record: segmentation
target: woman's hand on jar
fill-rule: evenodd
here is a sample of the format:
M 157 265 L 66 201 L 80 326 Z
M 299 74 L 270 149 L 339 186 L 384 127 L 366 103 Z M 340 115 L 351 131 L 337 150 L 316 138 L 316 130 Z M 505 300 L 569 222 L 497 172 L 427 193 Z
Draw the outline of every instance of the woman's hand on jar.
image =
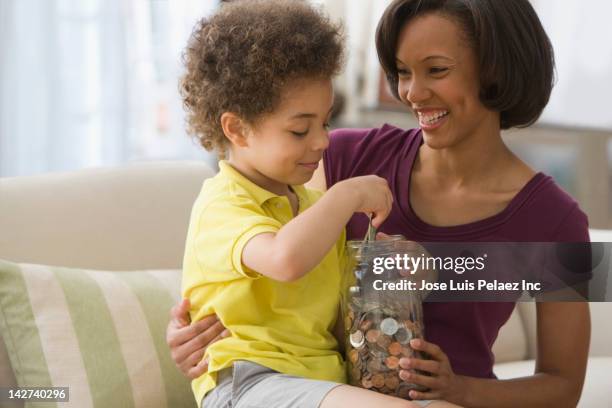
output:
M 419 339 L 413 339 L 410 343 L 411 347 L 416 350 L 421 351 L 429 355 L 432 358 L 428 360 L 417 358 L 410 358 L 406 357 L 400 359 L 400 378 L 405 381 L 426 387 L 429 391 L 423 392 L 412 390 L 410 392 L 410 398 L 418 400 L 436 400 L 441 399 L 450 402 L 460 403 L 463 399 L 463 394 L 465 391 L 465 387 L 463 383 L 463 377 L 456 375 L 453 371 L 449 360 L 446 354 L 435 344 Z M 426 375 L 408 371 L 414 369 L 429 373 L 431 375 Z
M 171 309 L 170 320 L 167 327 L 166 336 L 166 340 L 171 352 L 171 356 L 179 370 L 186 376 L 193 379 L 198 377 L 207 371 L 208 367 L 208 360 L 203 358 L 207 347 L 216 341 L 229 336 L 229 332 L 216 317 L 216 315 L 210 315 L 197 322 L 190 324 L 189 312 L 190 304 L 189 299 L 183 299 L 180 303 L 176 305 Z

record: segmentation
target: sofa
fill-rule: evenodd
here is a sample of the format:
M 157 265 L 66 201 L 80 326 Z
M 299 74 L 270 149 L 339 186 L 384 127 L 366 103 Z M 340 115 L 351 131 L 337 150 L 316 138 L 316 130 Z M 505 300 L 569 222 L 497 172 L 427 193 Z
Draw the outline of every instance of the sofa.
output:
M 201 162 L 151 162 L 36 176 L 0 179 L 0 335 L 0 387 L 28 386 L 69 387 L 69 401 L 60 405 L 81 408 L 91 406 L 196 407 L 188 382 L 173 366 L 164 338 L 170 306 L 179 299 L 181 262 L 190 209 L 204 179 L 215 173 Z M 501 379 L 528 375 L 533 372 L 536 349 L 535 304 L 521 302 L 501 331 L 493 349 L 496 359 L 495 372 Z M 579 407 L 610 407 L 612 387 L 612 303 L 592 303 L 591 308 L 593 329 L 587 377 Z M 592 240 L 612 241 L 609 231 L 592 231 Z M 0 406 L 20 406 L 24 402 L 4 400 Z

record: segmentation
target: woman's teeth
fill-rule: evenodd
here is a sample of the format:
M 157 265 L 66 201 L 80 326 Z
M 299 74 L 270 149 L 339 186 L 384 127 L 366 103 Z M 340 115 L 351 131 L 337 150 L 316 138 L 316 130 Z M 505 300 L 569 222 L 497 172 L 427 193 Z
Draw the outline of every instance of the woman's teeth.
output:
M 418 115 L 420 122 L 427 125 L 431 125 L 436 123 L 437 121 L 446 116 L 450 112 L 446 111 L 440 111 L 440 112 L 424 114 L 419 112 Z

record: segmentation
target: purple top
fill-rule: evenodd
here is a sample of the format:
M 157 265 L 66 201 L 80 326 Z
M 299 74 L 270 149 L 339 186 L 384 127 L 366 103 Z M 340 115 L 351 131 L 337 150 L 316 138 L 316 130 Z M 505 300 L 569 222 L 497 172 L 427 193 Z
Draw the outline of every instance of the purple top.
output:
M 580 209 L 575 201 L 554 182 L 552 178 L 542 173 L 537 173 L 511 201 L 503 211 L 491 217 L 459 226 L 443 227 L 432 226 L 419 219 L 412 209 L 409 201 L 410 177 L 415 160 L 422 142 L 421 129 L 404 130 L 385 124 L 382 128 L 366 129 L 340 129 L 331 133 L 329 147 L 323 157 L 328 188 L 337 182 L 351 177 L 374 174 L 387 179 L 394 197 L 394 204 L 391 213 L 379 230 L 388 234 L 400 234 L 411 240 L 422 242 L 580 242 L 589 241 L 587 217 Z M 494 359 L 491 349 L 500 328 L 509 319 L 515 303 L 479 303 L 475 302 L 437 303 L 424 303 L 424 318 L 427 340 L 439 345 L 449 358 L 455 373 L 462 375 L 485 378 L 494 378 L 493 367 Z M 362 214 L 355 214 L 347 226 L 347 239 L 362 239 L 367 229 L 367 218 Z

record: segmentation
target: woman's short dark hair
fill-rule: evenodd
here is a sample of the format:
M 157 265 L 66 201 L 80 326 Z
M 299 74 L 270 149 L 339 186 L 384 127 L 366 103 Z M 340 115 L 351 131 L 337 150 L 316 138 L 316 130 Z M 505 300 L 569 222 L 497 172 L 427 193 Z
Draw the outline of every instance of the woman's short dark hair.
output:
M 418 16 L 434 13 L 449 17 L 461 25 L 466 39 L 470 42 L 478 58 L 480 85 L 480 99 L 485 106 L 500 113 L 500 125 L 502 129 L 529 126 L 537 120 L 548 102 L 554 83 L 554 54 L 552 46 L 535 11 L 528 0 L 395 0 L 386 9 L 377 27 L 376 40 L 378 56 L 394 96 L 399 99 L 396 54 L 400 31 L 411 20 Z
M 214 15 L 199 21 L 190 38 L 183 56 L 186 71 L 181 81 L 180 89 L 187 115 L 188 131 L 197 138 L 200 144 L 207 150 L 217 150 L 222 157 L 227 144 L 220 122 L 221 113 L 230 111 L 240 116 L 249 123 L 256 123 L 262 116 L 275 110 L 281 102 L 281 93 L 286 85 L 300 79 L 328 79 L 339 73 L 343 65 L 344 49 L 344 38 L 341 26 L 333 22 L 318 9 L 311 6 L 305 1 L 285 0 L 240 0 L 224 3 Z

